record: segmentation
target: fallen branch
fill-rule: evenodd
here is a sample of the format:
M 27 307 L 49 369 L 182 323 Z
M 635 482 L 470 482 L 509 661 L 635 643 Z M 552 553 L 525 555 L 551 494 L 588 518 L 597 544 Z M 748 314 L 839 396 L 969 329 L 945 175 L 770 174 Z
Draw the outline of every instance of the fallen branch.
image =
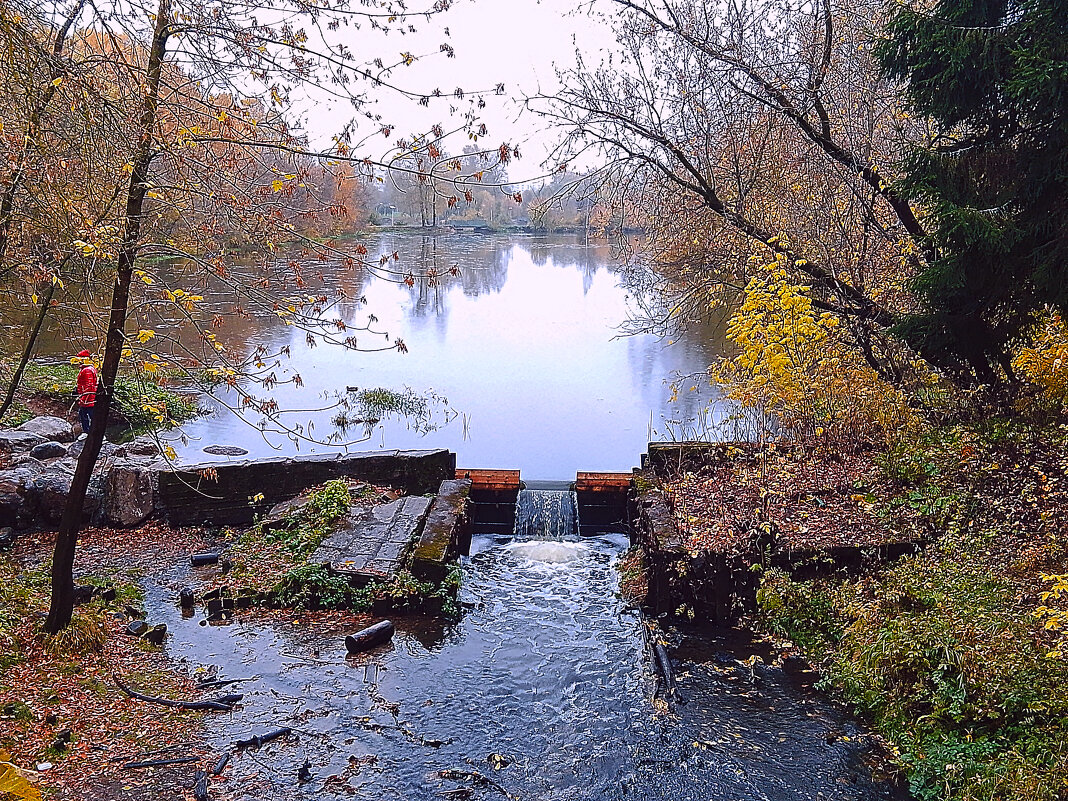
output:
M 220 757 L 213 770 L 211 775 L 217 776 L 221 775 L 229 761 L 231 753 L 227 752 Z
M 198 769 L 195 774 L 194 791 L 194 801 L 208 801 L 208 776 L 207 772 Z
M 289 734 L 293 731 L 288 727 L 283 727 L 263 735 L 256 735 L 246 740 L 239 740 L 235 742 L 234 747 L 240 749 L 253 747 L 258 748 L 264 744 Z
M 180 701 L 142 694 L 131 689 L 122 683 L 117 674 L 113 674 L 113 679 L 119 689 L 131 698 L 172 708 L 187 710 L 203 710 L 232 712 L 234 702 L 226 703 L 219 700 L 191 701 Z M 224 696 L 224 698 L 231 699 L 236 696 Z M 235 697 L 240 699 L 240 695 Z
M 492 780 L 477 771 L 470 771 L 455 769 L 445 769 L 437 771 L 439 778 L 447 779 L 453 781 L 469 781 L 477 786 L 493 788 L 508 797 L 510 796 L 506 789 Z
M 192 763 L 199 761 L 199 757 L 182 757 L 178 758 L 170 758 L 133 762 L 126 763 L 123 767 L 127 769 L 138 769 Z
M 663 679 L 666 697 L 672 698 L 679 703 L 683 703 L 684 700 L 678 690 L 673 670 L 671 666 L 670 659 L 665 648 L 661 642 L 654 637 L 652 643 L 653 653 Z

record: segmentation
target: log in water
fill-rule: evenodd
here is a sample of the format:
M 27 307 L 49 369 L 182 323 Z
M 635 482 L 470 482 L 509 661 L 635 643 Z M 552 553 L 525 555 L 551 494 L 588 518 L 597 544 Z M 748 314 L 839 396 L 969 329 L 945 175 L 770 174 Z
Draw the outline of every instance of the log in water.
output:
M 393 636 L 395 629 L 391 621 L 383 620 L 352 635 L 347 636 L 345 640 L 346 648 L 349 654 L 353 654 L 365 651 L 389 641 Z

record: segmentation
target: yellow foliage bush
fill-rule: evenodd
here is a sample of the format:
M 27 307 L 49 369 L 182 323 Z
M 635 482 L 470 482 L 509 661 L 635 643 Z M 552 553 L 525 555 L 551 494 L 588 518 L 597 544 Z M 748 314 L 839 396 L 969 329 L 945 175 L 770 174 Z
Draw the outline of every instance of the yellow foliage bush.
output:
M 730 320 L 726 336 L 740 349 L 735 357 L 722 360 L 711 368 L 712 378 L 726 388 L 728 397 L 748 409 L 757 409 L 775 417 L 787 432 L 800 437 L 821 436 L 844 443 L 869 442 L 876 438 L 892 439 L 920 422 L 900 391 L 886 382 L 856 353 L 839 340 L 837 319 L 831 314 L 816 311 L 805 288 L 790 283 L 782 258 L 767 266 L 767 272 L 748 283 L 743 304 Z
M 1068 658 L 1068 574 L 1040 574 L 1043 580 L 1051 585 L 1050 589 L 1041 593 L 1041 599 L 1043 604 L 1034 611 L 1034 616 L 1042 621 L 1045 629 L 1056 634 L 1059 638 L 1057 645 L 1046 655 L 1051 658 Z
M 1042 322 L 1037 330 L 1030 346 L 1024 348 L 1015 356 L 1012 365 L 1017 374 L 1039 387 L 1048 398 L 1063 405 L 1068 405 L 1068 327 L 1058 313 L 1052 313 Z

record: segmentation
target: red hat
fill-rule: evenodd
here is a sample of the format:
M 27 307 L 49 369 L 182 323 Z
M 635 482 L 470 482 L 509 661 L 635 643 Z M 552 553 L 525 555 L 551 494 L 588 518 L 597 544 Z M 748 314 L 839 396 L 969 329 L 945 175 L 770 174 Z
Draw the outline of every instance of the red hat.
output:
M 80 357 L 90 357 L 91 353 L 87 350 L 83 350 L 78 353 L 77 356 Z

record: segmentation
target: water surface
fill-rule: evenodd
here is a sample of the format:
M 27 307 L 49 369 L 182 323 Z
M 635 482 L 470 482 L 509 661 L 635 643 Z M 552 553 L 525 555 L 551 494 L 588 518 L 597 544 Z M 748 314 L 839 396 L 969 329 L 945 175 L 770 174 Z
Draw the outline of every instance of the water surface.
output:
M 246 699 L 233 715 L 214 715 L 208 725 L 213 746 L 223 752 L 237 740 L 287 725 L 296 732 L 284 740 L 234 756 L 223 786 L 237 798 L 273 799 L 350 797 L 367 801 L 461 797 L 586 801 L 625 799 L 806 801 L 819 798 L 865 801 L 898 797 L 893 787 L 873 781 L 863 761 L 870 751 L 862 729 L 812 691 L 796 684 L 773 666 L 767 648 L 737 633 L 670 632 L 683 705 L 654 701 L 656 684 L 640 615 L 619 598 L 616 560 L 627 543 L 622 536 L 585 538 L 526 527 L 528 538 L 477 536 L 464 564 L 462 598 L 468 610 L 460 622 L 445 627 L 421 618 L 395 618 L 399 631 L 391 645 L 346 660 L 342 637 L 352 629 L 329 624 L 329 616 L 294 615 L 292 621 L 250 621 L 224 626 L 201 626 L 202 613 L 183 621 L 173 604 L 184 566 L 165 585 L 148 588 L 149 619 L 166 621 L 172 632 L 166 647 L 189 669 L 251 679 L 239 685 Z M 307 761 L 312 778 L 299 782 L 296 771 Z M 493 785 L 479 784 L 473 773 L 489 778 Z
M 428 434 L 411 430 L 403 420 L 384 421 L 367 431 L 358 425 L 344 432 L 352 450 L 442 447 L 457 452 L 459 466 L 519 469 L 529 479 L 572 479 L 577 470 L 625 471 L 636 465 L 648 439 L 664 435 L 666 419 L 694 417 L 711 399 L 706 380 L 691 381 L 701 392 L 683 391 L 680 402 L 672 405 L 670 383 L 677 375 L 701 373 L 720 349 L 717 331 L 699 327 L 673 341 L 646 334 L 622 336 L 622 328 L 635 306 L 620 282 L 619 260 L 605 244 L 588 245 L 580 238 L 454 235 L 430 239 L 413 235 L 386 235 L 365 242 L 371 254 L 397 252 L 402 258 L 392 269 L 411 269 L 416 276 L 431 268 L 445 276 L 434 286 L 419 280 L 412 286 L 346 271 L 338 265 L 323 264 L 326 285 L 343 285 L 349 298 L 364 297 L 366 304 L 349 303 L 341 309 L 349 327 L 361 326 L 372 313 L 376 330 L 388 333 L 389 339 L 360 335 L 359 342 L 375 347 L 399 337 L 409 352 L 358 353 L 338 347 L 309 347 L 304 333 L 269 315 L 249 320 L 226 320 L 217 334 L 290 351 L 276 369 L 281 382 L 299 374 L 304 386 L 279 385 L 271 393 L 285 412 L 261 434 L 225 410 L 185 426 L 189 446 L 180 449 L 184 460 L 205 460 L 202 448 L 212 444 L 240 445 L 256 456 L 327 449 L 306 441 L 295 444 L 272 430 L 278 422 L 321 440 L 338 434 L 330 422 L 334 411 L 293 411 L 329 406 L 333 394 L 347 387 L 409 389 L 439 398 L 434 419 L 441 428 Z

